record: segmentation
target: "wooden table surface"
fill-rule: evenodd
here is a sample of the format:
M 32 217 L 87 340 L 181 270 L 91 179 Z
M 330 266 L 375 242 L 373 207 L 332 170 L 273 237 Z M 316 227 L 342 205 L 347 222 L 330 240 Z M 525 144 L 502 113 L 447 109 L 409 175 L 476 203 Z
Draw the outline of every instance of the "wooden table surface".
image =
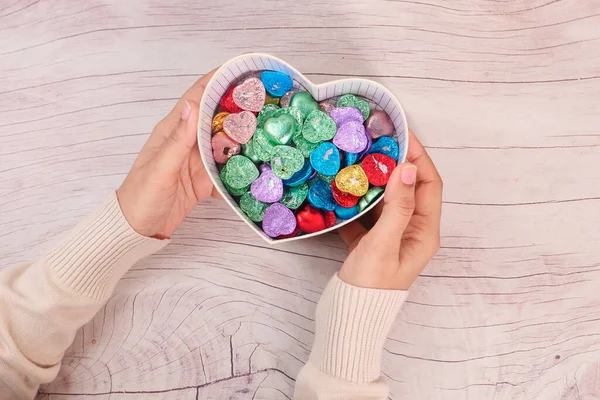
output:
M 600 219 L 600 3 L 592 0 L 325 1 L 80 1 L 0 0 L 0 267 L 35 258 L 119 185 L 152 128 L 196 78 L 229 58 L 247 51 L 266 51 L 287 60 L 317 82 L 348 76 L 368 77 L 388 86 L 403 103 L 410 125 L 425 143 L 445 182 L 441 250 L 416 282 L 387 342 L 383 357 L 383 371 L 391 385 L 391 399 L 600 399 L 600 252 L 598 234 Z M 163 251 L 137 264 L 122 280 L 107 305 L 77 335 L 56 381 L 42 388 L 39 399 L 196 399 L 284 399 L 292 397 L 295 376 L 307 359 L 313 339 L 315 305 L 326 282 L 345 258 L 346 250 L 336 234 L 270 248 L 221 202 L 213 201 L 196 208 Z

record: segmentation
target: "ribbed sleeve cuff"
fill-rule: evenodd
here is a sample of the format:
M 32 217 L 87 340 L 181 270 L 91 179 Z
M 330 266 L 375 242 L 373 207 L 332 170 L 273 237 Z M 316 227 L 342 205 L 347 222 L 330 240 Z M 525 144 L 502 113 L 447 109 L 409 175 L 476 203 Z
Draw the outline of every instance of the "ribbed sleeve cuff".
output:
M 65 240 L 45 255 L 45 261 L 55 279 L 68 289 L 78 294 L 97 300 L 107 299 L 117 282 L 133 264 L 142 258 L 163 248 L 169 241 L 150 238 L 138 234 L 128 223 L 122 212 L 115 192 L 89 216 L 72 230 Z
M 407 291 L 370 289 L 352 286 L 340 280 L 336 273 L 326 287 L 317 306 L 315 340 L 309 361 L 321 371 L 336 378 L 358 383 L 367 383 L 376 381 L 380 377 L 381 357 L 384 343 L 391 327 L 408 293 Z

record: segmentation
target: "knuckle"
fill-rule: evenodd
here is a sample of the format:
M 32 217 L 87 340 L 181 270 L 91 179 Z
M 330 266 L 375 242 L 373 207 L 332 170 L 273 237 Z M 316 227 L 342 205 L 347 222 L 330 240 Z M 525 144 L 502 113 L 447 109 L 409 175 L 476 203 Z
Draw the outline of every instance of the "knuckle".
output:
M 398 203 L 396 208 L 398 212 L 399 213 L 404 216 L 412 216 L 414 212 L 416 204 L 415 201 L 414 197 L 406 197 L 401 199 Z

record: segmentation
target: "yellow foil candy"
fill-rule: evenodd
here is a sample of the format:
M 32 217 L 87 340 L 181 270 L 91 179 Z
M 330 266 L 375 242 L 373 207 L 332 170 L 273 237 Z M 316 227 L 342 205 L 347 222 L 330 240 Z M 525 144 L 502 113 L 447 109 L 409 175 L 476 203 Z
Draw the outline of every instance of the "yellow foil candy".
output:
M 337 188 L 343 192 L 349 193 L 356 196 L 362 196 L 366 194 L 369 188 L 369 183 L 365 173 L 360 165 L 355 164 L 347 167 L 338 172 L 335 179 Z
M 230 114 L 227 112 L 223 111 L 218 113 L 214 116 L 212 123 L 212 130 L 213 134 L 219 131 L 223 131 L 223 123 L 224 119 Z
M 265 104 L 272 104 L 279 105 L 279 103 L 280 99 L 275 97 L 269 96 L 271 95 L 266 94 L 265 100 Z

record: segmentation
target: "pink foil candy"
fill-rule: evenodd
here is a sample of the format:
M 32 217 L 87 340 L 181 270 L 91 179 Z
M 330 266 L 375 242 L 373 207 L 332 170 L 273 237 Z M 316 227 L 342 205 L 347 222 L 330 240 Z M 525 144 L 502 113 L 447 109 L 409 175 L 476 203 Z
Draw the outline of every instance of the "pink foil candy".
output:
M 286 108 L 290 106 L 290 101 L 294 94 L 298 92 L 297 90 L 292 89 L 282 96 L 280 100 L 280 104 L 279 104 L 281 108 Z
M 373 110 L 370 115 L 365 124 L 365 128 L 367 133 L 374 139 L 376 139 L 382 136 L 387 136 L 392 135 L 394 131 L 394 127 L 393 123 L 389 117 L 384 111 L 378 110 Z
M 254 114 L 249 111 L 243 111 L 239 113 L 227 115 L 223 122 L 223 128 L 225 132 L 229 137 L 242 144 L 247 143 L 252 137 L 256 129 L 257 120 Z
M 241 149 L 241 145 L 222 132 L 221 132 L 214 135 L 211 140 L 213 155 L 215 162 L 219 164 L 225 164 L 231 157 L 240 153 Z
M 257 112 L 261 110 L 265 103 L 266 94 L 264 85 L 260 79 L 256 77 L 248 78 L 234 89 L 232 94 L 234 103 L 244 110 Z
M 323 101 L 319 103 L 319 110 L 329 115 L 331 111 L 335 108 L 335 105 L 332 104 L 326 101 Z

